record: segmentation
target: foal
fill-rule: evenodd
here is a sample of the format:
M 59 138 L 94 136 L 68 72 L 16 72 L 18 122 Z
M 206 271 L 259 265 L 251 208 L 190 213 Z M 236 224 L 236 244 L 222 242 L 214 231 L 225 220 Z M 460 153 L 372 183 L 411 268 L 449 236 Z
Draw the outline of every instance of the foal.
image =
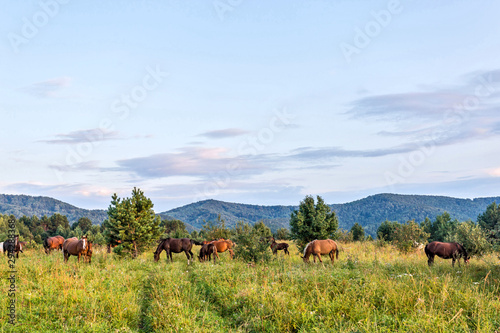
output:
M 270 246 L 274 255 L 277 255 L 277 253 L 279 250 L 283 250 L 285 254 L 289 254 L 288 247 L 290 246 L 286 243 L 277 243 L 274 238 L 275 237 L 271 237 L 271 244 Z

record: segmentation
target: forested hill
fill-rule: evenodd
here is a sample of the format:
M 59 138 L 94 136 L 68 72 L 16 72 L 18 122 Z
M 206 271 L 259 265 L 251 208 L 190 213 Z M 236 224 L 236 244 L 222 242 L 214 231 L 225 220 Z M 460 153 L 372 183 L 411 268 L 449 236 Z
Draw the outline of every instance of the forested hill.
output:
M 167 217 L 177 219 L 189 224 L 196 228 L 201 228 L 206 221 L 217 221 L 219 215 L 225 222 L 227 227 L 233 227 L 239 221 L 244 221 L 253 224 L 261 220 L 273 230 L 283 227 L 288 229 L 289 225 L 290 214 L 293 210 L 298 208 L 291 206 L 266 206 L 232 203 L 214 200 L 205 200 L 179 207 L 160 214 L 162 218 Z
M 435 220 L 436 215 L 440 215 L 446 211 L 450 214 L 451 218 L 461 221 L 471 220 L 476 222 L 478 215 L 484 213 L 488 205 L 495 201 L 500 204 L 500 197 L 496 197 L 469 199 L 463 199 L 441 196 L 410 195 L 388 194 L 377 194 L 363 199 L 348 203 L 331 205 L 331 207 L 337 214 L 339 219 L 340 227 L 349 230 L 356 221 L 362 225 L 369 234 L 376 235 L 376 231 L 381 222 L 385 220 L 403 222 L 414 219 L 418 223 L 424 221 L 426 217 Z
M 476 221 L 478 215 L 484 212 L 489 204 L 495 201 L 500 204 L 500 197 L 469 199 L 462 199 L 440 196 L 407 195 L 389 194 L 378 194 L 356 201 L 343 204 L 334 204 L 330 206 L 336 213 L 339 219 L 340 228 L 348 230 L 357 222 L 364 227 L 366 232 L 374 236 L 379 225 L 386 220 L 404 222 L 413 219 L 417 222 L 422 222 L 427 216 L 432 220 L 445 211 L 449 213 L 452 219 L 463 221 L 469 220 Z M 205 200 L 177 208 L 160 214 L 160 215 L 178 219 L 190 224 L 196 228 L 200 228 L 206 221 L 216 221 L 219 213 L 229 227 L 234 226 L 236 222 L 242 220 L 252 223 L 262 220 L 273 230 L 283 227 L 288 229 L 291 212 L 299 206 L 263 206 L 233 203 L 211 200 Z
M 36 197 L 25 195 L 12 195 L 0 194 L 0 213 L 7 215 L 13 215 L 18 218 L 24 215 L 30 217 L 34 216 L 43 217 L 45 214 L 49 217 L 57 213 L 66 216 L 71 224 L 77 221 L 82 217 L 87 217 L 95 224 L 101 224 L 107 217 L 106 210 L 90 210 L 79 208 L 64 202 L 48 197 Z
M 337 215 L 339 219 L 340 228 L 348 230 L 357 222 L 364 227 L 366 232 L 374 236 L 379 225 L 386 220 L 404 222 L 413 219 L 417 222 L 422 222 L 427 216 L 432 220 L 445 211 L 449 213 L 452 219 L 463 221 L 469 220 L 476 221 L 478 215 L 484 212 L 489 204 L 495 201 L 500 204 L 500 197 L 468 199 L 462 199 L 440 196 L 407 195 L 389 194 L 377 194 L 363 199 L 343 204 L 336 204 L 330 205 Z M 281 227 L 288 228 L 291 213 L 299 206 L 264 206 L 225 202 L 214 200 L 205 200 L 180 207 L 158 214 L 164 218 L 174 218 L 183 221 L 187 226 L 189 230 L 201 228 L 206 221 L 217 221 L 218 215 L 225 221 L 227 227 L 233 227 L 237 221 L 244 221 L 252 224 L 262 220 L 274 231 Z M 35 197 L 24 195 L 6 195 L 0 194 L 0 213 L 18 217 L 35 215 L 41 217 L 45 215 L 50 216 L 57 213 L 67 216 L 70 223 L 76 222 L 80 217 L 88 217 L 94 223 L 100 223 L 107 218 L 106 210 L 86 210 L 49 197 Z

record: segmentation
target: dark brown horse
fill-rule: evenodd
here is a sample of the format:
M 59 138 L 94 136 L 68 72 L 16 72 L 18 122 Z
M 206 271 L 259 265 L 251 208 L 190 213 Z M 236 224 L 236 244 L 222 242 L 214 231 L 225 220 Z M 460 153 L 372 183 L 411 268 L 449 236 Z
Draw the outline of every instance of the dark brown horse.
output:
M 428 265 L 430 266 L 434 263 L 434 259 L 435 255 L 436 255 L 444 259 L 452 259 L 452 267 L 454 267 L 455 262 L 457 259 L 460 267 L 460 258 L 463 258 L 465 264 L 467 264 L 470 259 L 465 248 L 462 244 L 456 243 L 447 243 L 434 241 L 426 245 L 425 252 L 428 258 Z
M 58 250 L 62 250 L 63 244 L 65 240 L 62 236 L 56 235 L 58 236 L 49 237 L 44 240 L 43 244 L 45 251 L 46 254 L 49 254 L 52 250 L 56 249 Z
M 83 256 L 85 257 L 88 251 L 89 243 L 86 236 L 83 236 L 81 240 L 75 237 L 71 238 L 65 240 L 63 244 L 63 249 L 64 261 L 67 262 L 71 254 L 78 257 L 78 262 L 80 261 L 80 257 Z
M 167 257 L 167 262 L 169 258 L 171 262 L 173 261 L 172 257 L 172 253 L 178 253 L 185 252 L 188 260 L 188 265 L 194 256 L 191 250 L 194 244 L 201 245 L 193 240 L 188 238 L 183 238 L 179 239 L 175 238 L 167 238 L 162 240 L 161 240 L 154 254 L 154 259 L 156 263 L 160 259 L 160 255 L 163 250 L 165 250 Z
M 275 237 L 271 237 L 271 244 L 270 246 L 274 255 L 277 255 L 277 253 L 279 250 L 283 250 L 285 254 L 289 254 L 288 247 L 290 246 L 286 243 L 277 243 L 274 238 Z
M 329 254 L 333 265 L 334 261 L 334 254 L 336 254 L 336 258 L 338 259 L 339 250 L 336 242 L 330 239 L 325 240 L 315 240 L 307 244 L 304 250 L 304 254 L 302 257 L 305 262 L 309 262 L 309 257 L 312 253 L 313 257 L 315 263 L 317 257 L 321 263 L 323 263 L 320 255 Z
M 3 242 L 3 248 L 4 256 L 7 252 L 14 253 L 15 253 L 17 259 L 18 257 L 19 259 L 19 252 L 23 253 L 23 247 L 20 241 L 19 240 L 19 235 L 15 235 L 13 239 L 8 239 L 7 241 Z M 10 254 L 9 257 L 10 259 Z
M 207 244 L 203 244 L 200 250 L 199 257 L 200 262 L 202 262 L 206 260 L 210 261 L 213 254 L 213 256 L 214 264 L 216 261 L 217 253 L 217 249 L 215 245 L 213 243 L 209 243 Z

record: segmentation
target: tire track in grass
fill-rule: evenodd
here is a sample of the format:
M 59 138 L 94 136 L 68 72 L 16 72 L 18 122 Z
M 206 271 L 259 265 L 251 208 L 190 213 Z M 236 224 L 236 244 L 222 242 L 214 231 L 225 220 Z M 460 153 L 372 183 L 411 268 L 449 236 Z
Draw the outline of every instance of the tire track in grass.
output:
M 140 291 L 140 312 L 139 317 L 138 328 L 139 332 L 154 332 L 152 325 L 152 321 L 150 316 L 150 312 L 151 306 L 153 299 L 153 282 L 156 278 L 156 272 L 152 270 L 146 270 L 145 274 L 145 278 L 143 280 L 143 286 Z

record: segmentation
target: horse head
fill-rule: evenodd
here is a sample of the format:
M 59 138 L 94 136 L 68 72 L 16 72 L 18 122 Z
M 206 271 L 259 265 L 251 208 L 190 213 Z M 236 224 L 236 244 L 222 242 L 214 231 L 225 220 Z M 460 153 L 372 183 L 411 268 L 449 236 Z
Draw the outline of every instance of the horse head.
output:
M 461 255 L 463 259 L 465 264 L 468 264 L 469 262 L 470 257 L 467 252 L 467 251 L 463 245 L 461 243 L 460 245 L 461 249 L 460 250 L 460 255 Z

